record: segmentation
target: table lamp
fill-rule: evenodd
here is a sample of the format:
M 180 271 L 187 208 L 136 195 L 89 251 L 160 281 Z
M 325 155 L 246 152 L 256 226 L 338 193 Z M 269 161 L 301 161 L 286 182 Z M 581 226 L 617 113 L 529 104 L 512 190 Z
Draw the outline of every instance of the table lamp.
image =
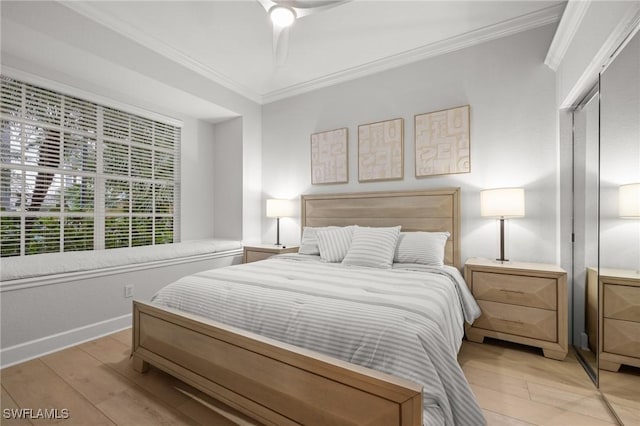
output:
M 480 191 L 481 217 L 493 217 L 500 220 L 500 258 L 495 259 L 501 262 L 509 261 L 504 257 L 504 220 L 508 218 L 523 217 L 525 213 L 524 188 L 500 188 L 496 189 L 491 189 Z
M 619 188 L 619 216 L 623 218 L 640 219 L 640 183 L 621 185 Z
M 279 199 L 268 199 L 266 202 L 266 213 L 267 217 L 272 218 L 276 218 L 277 222 L 277 239 L 275 245 L 277 246 L 281 246 L 279 238 L 279 231 L 280 227 L 279 224 L 280 218 L 285 217 L 293 216 L 294 211 L 293 207 L 293 203 L 289 200 Z

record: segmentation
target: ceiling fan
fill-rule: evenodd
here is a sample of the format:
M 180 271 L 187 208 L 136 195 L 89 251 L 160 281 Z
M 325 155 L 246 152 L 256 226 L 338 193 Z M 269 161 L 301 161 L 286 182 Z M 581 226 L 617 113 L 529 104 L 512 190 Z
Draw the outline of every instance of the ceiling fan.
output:
M 291 27 L 297 19 L 332 8 L 351 1 L 350 0 L 257 0 L 263 7 L 269 15 L 273 25 L 273 51 L 277 67 L 283 65 L 286 60 L 288 49 L 289 32 Z

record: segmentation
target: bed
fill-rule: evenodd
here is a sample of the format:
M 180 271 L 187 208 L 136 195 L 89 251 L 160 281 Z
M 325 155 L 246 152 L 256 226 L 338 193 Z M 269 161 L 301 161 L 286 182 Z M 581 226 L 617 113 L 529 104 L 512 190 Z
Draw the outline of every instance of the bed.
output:
M 387 425 L 482 424 L 484 420 L 456 360 L 464 319 L 474 320 L 473 300 L 463 299 L 464 281 L 455 284 L 457 269 L 421 270 L 424 266 L 412 265 L 385 270 L 361 267 L 346 268 L 318 261 L 314 256 L 286 255 L 265 261 L 208 271 L 187 277 L 161 291 L 152 303 L 134 302 L 133 358 L 135 370 L 142 372 L 151 364 L 191 384 L 217 399 L 265 424 Z M 459 188 L 439 190 L 302 196 L 301 226 L 362 226 L 383 227 L 401 225 L 403 231 L 448 231 L 444 258 L 448 265 L 459 267 Z

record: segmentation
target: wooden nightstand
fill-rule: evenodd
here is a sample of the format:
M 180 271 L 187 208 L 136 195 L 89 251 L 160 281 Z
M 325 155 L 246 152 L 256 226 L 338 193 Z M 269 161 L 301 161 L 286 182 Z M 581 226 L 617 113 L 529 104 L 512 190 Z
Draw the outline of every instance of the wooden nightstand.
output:
M 472 258 L 467 261 L 464 268 L 465 279 L 482 311 L 482 315 L 471 326 L 465 324 L 467 338 L 471 341 L 482 343 L 485 336 L 542 348 L 545 357 L 561 360 L 565 359 L 568 349 L 567 284 L 566 272 L 558 266 L 544 264 L 513 262 L 502 263 L 486 259 Z
M 588 300 L 587 322 L 589 326 L 589 336 L 595 333 L 595 327 L 599 324 L 600 341 L 599 346 L 599 367 L 609 371 L 618 371 L 621 364 L 640 367 L 640 273 L 636 271 L 603 268 L 598 271 L 589 267 L 588 274 L 587 294 L 592 296 Z M 599 305 L 596 309 L 597 300 L 599 300 Z
M 299 248 L 298 246 L 284 247 L 280 247 L 273 245 L 253 245 L 251 246 L 244 246 L 243 253 L 243 263 L 248 263 L 266 259 L 272 256 L 280 254 L 289 253 L 297 253 Z

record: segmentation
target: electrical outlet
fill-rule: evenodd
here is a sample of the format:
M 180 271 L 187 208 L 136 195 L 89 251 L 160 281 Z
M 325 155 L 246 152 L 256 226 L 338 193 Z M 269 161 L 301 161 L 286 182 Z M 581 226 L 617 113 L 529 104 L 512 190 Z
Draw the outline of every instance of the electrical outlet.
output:
M 129 298 L 133 297 L 134 290 L 134 286 L 132 285 L 126 285 L 124 288 L 124 296 L 125 298 Z

